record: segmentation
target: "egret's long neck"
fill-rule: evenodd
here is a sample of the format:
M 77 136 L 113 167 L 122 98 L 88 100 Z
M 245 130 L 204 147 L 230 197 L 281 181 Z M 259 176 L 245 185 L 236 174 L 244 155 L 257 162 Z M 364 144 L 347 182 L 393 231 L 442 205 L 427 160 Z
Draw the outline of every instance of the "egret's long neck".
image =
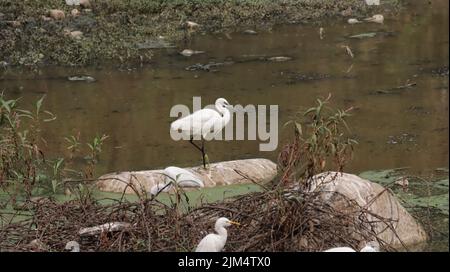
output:
M 227 236 L 227 231 L 224 227 L 220 226 L 216 226 L 215 229 L 219 236 L 220 236 L 224 239 L 226 240 Z
M 231 117 L 230 110 L 226 108 L 221 107 L 220 105 L 216 105 L 217 110 L 221 113 L 222 117 L 222 121 L 224 126 L 226 126 L 230 120 Z
M 231 117 L 230 111 L 228 109 L 224 109 L 223 113 L 222 111 L 223 116 L 222 119 L 225 127 L 229 122 Z

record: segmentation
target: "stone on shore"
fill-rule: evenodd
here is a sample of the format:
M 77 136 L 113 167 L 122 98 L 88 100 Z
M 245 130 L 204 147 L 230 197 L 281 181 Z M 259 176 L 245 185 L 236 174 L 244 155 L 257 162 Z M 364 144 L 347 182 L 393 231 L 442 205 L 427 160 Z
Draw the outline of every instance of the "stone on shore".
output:
M 56 9 L 51 9 L 53 10 L 49 10 L 49 15 L 52 19 L 57 20 L 61 20 L 65 18 L 65 14 L 64 11 Z
M 198 176 L 203 180 L 205 187 L 212 187 L 220 185 L 226 185 L 248 183 L 252 183 L 252 181 L 242 176 L 243 175 L 259 183 L 264 183 L 272 180 L 277 175 L 277 168 L 276 164 L 269 160 L 265 159 L 247 159 L 243 160 L 239 160 L 214 163 L 210 165 L 209 169 L 204 170 L 202 166 L 189 168 L 184 168 Z M 162 169 L 158 170 L 153 170 L 113 173 L 104 175 L 98 178 L 97 185 L 100 190 L 104 191 L 121 193 L 125 192 L 131 194 L 135 192 L 127 185 L 131 184 L 141 193 L 144 189 L 147 193 L 154 185 L 163 183 L 165 177 Z
M 345 197 L 355 201 L 358 205 L 367 209 L 366 216 L 372 228 L 377 233 L 377 237 L 393 247 L 401 249 L 403 245 L 410 247 L 427 241 L 427 235 L 423 228 L 408 212 L 391 192 L 380 185 L 351 174 L 332 172 L 325 172 L 314 177 L 311 190 L 322 191 L 321 197 L 323 201 L 330 203 L 336 210 L 352 212 Z M 384 222 L 381 221 L 389 221 L 389 225 Z M 354 216 L 359 216 L 359 213 Z

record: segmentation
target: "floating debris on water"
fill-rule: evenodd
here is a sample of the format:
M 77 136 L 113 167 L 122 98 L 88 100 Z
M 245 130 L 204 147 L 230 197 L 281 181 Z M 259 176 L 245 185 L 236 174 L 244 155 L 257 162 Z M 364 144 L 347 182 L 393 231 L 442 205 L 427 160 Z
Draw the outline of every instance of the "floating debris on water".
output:
M 321 40 L 324 38 L 324 28 L 322 27 L 320 27 L 319 32 L 319 36 Z
M 201 54 L 206 52 L 204 51 L 197 51 L 189 49 L 185 49 L 181 52 L 180 53 L 181 55 L 189 57 L 196 54 Z
M 138 49 L 158 49 L 173 48 L 177 47 L 172 44 L 168 42 L 163 39 L 149 39 L 142 43 L 137 43 L 136 45 Z
M 258 33 L 256 31 L 248 29 L 249 30 L 246 30 L 242 33 L 249 35 L 257 35 Z
M 411 143 L 416 142 L 417 135 L 407 133 L 403 133 L 403 134 L 395 136 L 392 136 L 392 135 L 388 137 L 389 139 L 388 138 L 387 144 L 400 144 Z
M 271 57 L 267 58 L 268 61 L 277 62 L 281 62 L 293 60 L 292 59 L 291 57 L 281 56 L 277 56 L 275 57 Z
M 96 81 L 93 77 L 89 76 L 72 76 L 68 77 L 68 80 L 71 81 L 81 81 L 90 82 L 94 82 Z
M 376 36 L 378 34 L 375 32 L 368 32 L 370 33 L 365 33 L 349 36 L 349 38 L 355 39 L 372 38 Z
M 415 82 L 410 82 L 406 81 L 408 82 L 404 85 L 399 86 L 395 87 L 385 90 L 382 89 L 373 91 L 369 94 L 388 94 L 386 95 L 395 94 L 400 94 L 403 90 L 412 88 L 413 87 L 417 85 Z
M 449 76 L 449 67 L 447 66 L 442 66 L 444 67 L 440 67 L 431 69 L 431 73 L 436 76 L 447 77 Z
M 353 18 L 351 18 L 347 20 L 348 24 L 354 24 L 363 23 L 357 19 Z
M 345 49 L 348 55 L 352 58 L 354 58 L 354 55 L 352 51 L 348 45 L 342 45 L 341 47 Z
M 279 73 L 283 76 L 288 78 L 287 84 L 294 84 L 298 82 L 307 81 L 311 81 L 328 79 L 332 76 L 328 74 L 322 74 L 314 72 L 312 73 L 303 73 L 291 71 L 282 71 Z
M 224 62 L 211 62 L 207 64 L 203 64 L 199 63 L 186 67 L 185 70 L 190 71 L 206 71 L 211 72 L 209 71 L 215 72 L 219 71 L 216 69 L 212 69 L 221 66 L 230 65 L 235 63 L 232 61 L 226 61 Z
M 384 20 L 384 16 L 380 14 L 376 14 L 369 18 L 364 19 L 364 21 L 368 22 L 372 22 L 376 23 L 383 24 Z

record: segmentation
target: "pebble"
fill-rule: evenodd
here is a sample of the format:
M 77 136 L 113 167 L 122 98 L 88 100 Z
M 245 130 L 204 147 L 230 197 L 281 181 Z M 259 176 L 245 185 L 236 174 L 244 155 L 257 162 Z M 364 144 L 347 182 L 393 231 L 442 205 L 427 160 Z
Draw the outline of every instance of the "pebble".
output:
M 90 1 L 88 0 L 79 0 L 79 3 L 81 7 L 86 8 L 90 8 L 91 6 Z
M 187 27 L 192 29 L 195 28 L 199 27 L 200 26 L 199 24 L 192 21 L 186 21 L 186 25 Z
M 71 37 L 77 39 L 81 39 L 83 35 L 83 32 L 79 31 L 71 31 L 70 34 Z
M 71 15 L 74 17 L 76 17 L 80 15 L 80 11 L 77 9 L 72 9 L 71 11 Z

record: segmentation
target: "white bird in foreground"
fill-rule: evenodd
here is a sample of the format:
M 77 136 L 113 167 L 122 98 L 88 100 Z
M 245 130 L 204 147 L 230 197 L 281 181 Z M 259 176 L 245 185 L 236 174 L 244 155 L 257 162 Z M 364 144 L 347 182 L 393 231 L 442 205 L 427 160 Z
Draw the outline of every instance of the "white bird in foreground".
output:
M 66 250 L 70 250 L 70 252 L 80 252 L 80 246 L 78 242 L 74 241 L 70 241 L 66 244 L 65 249 Z
M 178 167 L 171 166 L 164 169 L 163 173 L 165 176 L 164 183 L 154 185 L 150 190 L 150 195 L 156 195 L 162 192 L 168 192 L 175 182 L 179 187 L 204 187 L 203 181 L 198 177 L 189 171 Z
M 384 16 L 380 14 L 376 14 L 369 18 L 364 19 L 364 21 L 377 23 L 382 24 L 383 24 L 384 20 Z
M 225 245 L 227 238 L 227 230 L 224 228 L 233 225 L 241 225 L 237 222 L 235 222 L 223 217 L 217 220 L 215 224 L 215 230 L 218 234 L 209 234 L 202 239 L 196 248 L 195 252 L 221 252 Z
M 368 243 L 359 251 L 362 252 L 379 252 L 379 246 L 378 242 L 374 241 L 372 241 Z M 326 252 L 356 252 L 355 250 L 349 247 L 335 247 L 337 248 L 333 248 L 323 251 Z
M 216 110 L 205 108 L 197 111 L 189 115 L 174 121 L 171 125 L 171 130 L 176 131 L 181 131 L 183 135 L 183 139 L 190 138 L 190 143 L 202 153 L 203 163 L 204 168 L 206 168 L 204 141 L 205 139 L 210 140 L 217 134 L 221 132 L 224 127 L 229 123 L 231 116 L 230 110 L 234 108 L 223 98 L 218 98 L 215 103 Z M 193 142 L 194 139 L 203 141 L 202 142 L 201 148 Z

